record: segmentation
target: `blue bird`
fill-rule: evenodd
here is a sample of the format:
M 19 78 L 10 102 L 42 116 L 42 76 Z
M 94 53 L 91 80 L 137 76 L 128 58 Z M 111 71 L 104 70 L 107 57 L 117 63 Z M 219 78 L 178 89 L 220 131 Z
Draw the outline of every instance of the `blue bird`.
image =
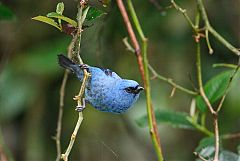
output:
M 83 69 L 87 69 L 91 76 L 88 81 L 86 85 L 85 94 L 85 98 L 86 102 L 90 104 L 98 110 L 105 112 L 118 113 L 124 113 L 136 102 L 139 97 L 140 93 L 144 88 L 140 86 L 137 82 L 133 80 L 123 79 L 114 72 L 108 69 L 99 68 L 86 65 L 87 64 L 80 65 L 73 62 L 64 55 L 58 55 L 59 65 L 69 70 L 74 73 L 81 82 L 83 79 Z M 83 110 L 84 107 L 79 109 Z

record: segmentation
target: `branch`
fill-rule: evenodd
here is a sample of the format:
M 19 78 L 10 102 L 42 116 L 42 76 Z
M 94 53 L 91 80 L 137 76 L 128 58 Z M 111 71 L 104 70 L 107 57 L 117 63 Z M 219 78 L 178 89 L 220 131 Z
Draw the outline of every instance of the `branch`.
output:
M 158 132 L 158 130 L 155 115 L 152 104 L 151 96 L 151 92 L 149 74 L 148 67 L 147 50 L 148 40 L 145 36 L 143 32 L 137 16 L 131 0 L 127 0 L 127 3 L 130 14 L 133 21 L 133 23 L 135 26 L 142 42 L 141 51 L 142 49 L 143 59 L 143 63 L 145 78 L 146 99 L 147 106 L 148 120 L 150 131 L 151 136 L 154 147 L 158 157 L 158 160 L 161 161 L 163 160 L 163 156 L 161 147 L 160 138 Z M 143 64 L 138 64 L 141 65 Z
M 218 161 L 219 149 L 219 138 L 218 117 L 218 113 L 220 110 L 227 94 L 231 83 L 233 78 L 236 74 L 238 70 L 240 62 L 240 59 L 237 67 L 235 67 L 227 65 L 229 67 L 235 68 L 235 71 L 232 76 L 231 76 L 228 84 L 224 94 L 218 106 L 216 112 L 213 108 L 209 100 L 206 95 L 203 87 L 201 69 L 200 45 L 199 42 L 200 38 L 204 36 L 200 33 L 202 29 L 199 29 L 200 16 L 199 15 L 200 13 L 204 23 L 204 27 L 206 40 L 209 51 L 210 54 L 214 53 L 209 40 L 209 32 L 220 42 L 231 51 L 235 54 L 239 56 L 240 56 L 240 51 L 223 38 L 218 32 L 216 32 L 214 28 L 210 25 L 206 11 L 204 6 L 202 0 L 196 0 L 197 2 L 198 8 L 198 12 L 196 16 L 196 22 L 194 26 L 191 20 L 187 14 L 185 10 L 180 7 L 172 0 L 173 1 L 171 1 L 174 7 L 183 14 L 185 18 L 196 33 L 198 35 L 194 38 L 197 43 L 196 62 L 197 72 L 197 76 L 199 87 L 200 94 L 212 115 L 213 116 L 213 120 L 215 139 L 215 149 L 214 160 L 212 161 Z M 205 160 L 205 159 L 200 156 L 197 154 L 200 159 Z M 221 64 L 218 66 L 226 66 L 226 64 Z
M 196 37 L 200 37 L 195 39 L 198 41 L 199 41 L 198 39 L 202 36 L 200 35 L 202 34 L 198 33 L 199 31 L 198 24 L 196 25 L 195 26 L 186 12 L 186 9 L 182 9 L 179 5 L 176 4 L 174 0 L 171 0 L 171 2 L 175 9 L 182 13 L 185 18 L 194 31 L 194 32 L 198 34 L 197 35 Z M 209 49 L 209 53 L 212 54 L 213 52 L 213 50 L 210 43 L 208 34 L 208 30 L 206 28 L 205 30 L 205 34 L 207 45 Z
M 137 40 L 129 19 L 129 18 L 122 0 L 117 0 L 117 2 L 119 9 L 121 13 L 127 29 L 132 43 L 135 49 L 135 53 L 137 57 L 138 63 L 138 64 L 144 85 L 146 93 L 147 105 L 148 120 L 150 131 L 152 141 L 159 161 L 163 161 L 163 157 L 161 148 L 160 139 L 158 133 L 156 121 L 155 116 L 152 105 L 151 100 L 150 87 L 148 70 L 147 49 L 147 39 L 144 35 L 137 17 L 133 6 L 131 0 L 128 0 L 127 2 L 131 17 L 132 17 L 133 21 L 134 24 L 141 39 L 142 43 L 142 44 L 141 48 L 143 53 L 143 57 L 142 59 L 140 47 Z
M 239 56 L 240 55 L 240 51 L 226 40 L 211 26 L 204 6 L 202 0 L 197 0 L 198 8 L 200 12 L 204 22 L 204 26 L 203 28 L 205 31 L 205 35 L 208 48 L 209 49 L 209 53 L 212 54 L 213 52 L 213 50 L 210 43 L 209 38 L 209 32 L 221 43 L 231 51 L 235 54 Z M 189 24 L 195 32 L 201 31 L 200 30 L 197 26 L 193 24 L 193 23 L 186 12 L 186 10 L 181 8 L 180 6 L 176 4 L 174 0 L 171 0 L 171 2 L 174 8 L 183 14 L 183 15 Z
M 220 42 L 231 51 L 235 54 L 239 56 L 240 56 L 240 51 L 227 41 L 211 26 L 204 6 L 202 0 L 197 0 L 197 2 L 198 8 L 200 12 L 202 17 L 205 24 L 205 30 L 206 38 L 209 49 L 209 54 L 211 51 L 211 47 L 209 46 L 210 44 L 208 38 L 208 31 Z
M 233 139 L 240 138 L 240 131 L 239 133 L 231 134 L 226 134 L 221 137 L 223 139 Z
M 137 61 L 139 66 L 139 70 L 141 74 L 141 77 L 144 83 L 144 85 L 146 84 L 145 81 L 145 75 L 142 61 L 143 61 L 141 54 L 141 52 L 140 47 L 134 32 L 131 24 L 127 13 L 124 5 L 122 1 L 123 0 L 117 0 L 117 2 L 118 6 L 123 18 L 125 24 L 129 35 L 132 43 L 135 50 L 135 54 L 137 58 Z
M 77 56 L 80 64 L 83 64 L 83 62 L 80 55 L 81 40 L 82 30 L 82 26 L 87 14 L 89 7 L 88 7 L 83 11 L 84 6 L 85 2 L 84 0 L 80 1 L 80 5 L 78 9 L 78 29 L 77 36 L 79 40 L 78 41 L 78 46 L 77 51 L 78 55 Z M 83 115 L 82 112 L 79 112 L 78 120 L 76 124 L 75 128 L 72 134 L 69 144 L 65 153 L 63 155 L 62 153 L 62 158 L 64 161 L 68 161 L 68 157 L 70 153 L 72 148 L 75 141 L 76 136 L 81 125 L 83 119 Z M 89 77 L 90 77 L 90 72 L 89 74 L 85 68 L 84 70 L 84 76 L 83 80 L 79 93 L 79 94 L 73 99 L 77 101 L 77 107 L 84 106 L 84 98 L 82 98 L 85 90 L 86 83 Z
M 61 86 L 60 91 L 59 108 L 58 119 L 57 123 L 56 136 L 56 142 L 57 154 L 56 161 L 59 161 L 61 158 L 61 136 L 62 122 L 63 112 L 64 104 L 65 88 L 68 78 L 68 72 L 69 71 L 65 70 L 64 75 Z M 71 42 L 68 47 L 68 58 L 72 59 L 72 54 L 74 46 L 75 42 L 76 44 L 77 36 L 74 36 Z
M 186 9 L 182 9 L 179 5 L 176 4 L 174 0 L 171 0 L 171 2 L 173 6 L 177 11 L 181 12 L 189 24 L 196 33 L 197 31 L 197 27 L 195 26 L 190 18 L 186 12 Z
M 203 125 L 198 124 L 196 121 L 196 119 L 195 121 L 192 117 L 188 117 L 187 120 L 199 131 L 208 136 L 213 136 L 214 134 L 210 131 Z
M 202 157 L 199 153 L 195 152 L 194 153 L 200 160 L 204 161 L 208 161 L 208 160 Z
M 198 93 L 194 91 L 187 89 L 179 85 L 174 82 L 173 81 L 171 78 L 167 78 L 157 73 L 153 67 L 149 64 L 148 65 L 148 69 L 152 72 L 153 76 L 153 78 L 157 78 L 163 81 L 168 83 L 173 86 L 173 89 L 178 89 L 183 92 L 185 92 L 192 95 L 197 95 Z M 128 42 L 127 38 L 125 38 L 124 37 L 123 42 L 125 45 L 126 46 L 126 50 L 130 51 L 130 52 L 134 53 L 135 50 L 133 48 Z
M 195 39 L 197 43 L 196 61 L 197 71 L 197 78 L 199 86 L 199 92 L 212 115 L 213 117 L 214 132 L 215 138 L 215 148 L 214 161 L 218 161 L 219 149 L 219 139 L 218 118 L 218 113 L 224 101 L 230 85 L 232 79 L 230 77 L 230 80 L 227 88 L 224 94 L 216 111 L 213 108 L 209 100 L 206 95 L 203 87 L 201 69 L 201 64 L 200 47 L 199 40 L 202 35 L 199 33 L 202 29 L 199 29 L 199 13 L 197 13 L 196 18 L 196 25 L 194 25 L 184 9 L 180 8 L 173 0 L 171 2 L 176 9 L 182 13 L 190 25 L 196 33 L 197 35 L 196 39 Z M 220 35 L 212 28 L 209 22 L 202 0 L 197 0 L 198 6 L 199 11 L 205 24 L 204 28 L 205 30 L 205 35 L 207 44 L 209 51 L 210 54 L 214 53 L 209 40 L 209 32 L 213 34 L 213 36 L 217 39 L 230 50 L 237 55 L 240 55 L 240 52 L 234 47 L 229 43 Z M 202 158 L 200 159 L 204 160 L 206 159 Z
M 187 93 L 191 95 L 198 95 L 198 93 L 196 92 L 183 87 L 175 83 L 171 78 L 167 78 L 157 73 L 149 63 L 148 66 L 148 67 L 151 72 L 152 72 L 153 76 L 154 77 L 155 77 L 163 81 L 168 83 L 174 87 L 172 88 L 175 88 L 183 92 Z
M 218 64 L 213 64 L 214 69 L 216 67 L 224 67 L 236 69 L 238 66 L 233 64 L 220 63 Z
M 210 102 L 205 93 L 203 86 L 202 80 L 201 65 L 201 55 L 200 46 L 200 42 L 197 42 L 196 60 L 197 74 L 198 83 L 199 87 L 200 94 L 202 97 L 204 101 L 207 106 L 213 117 L 214 132 L 215 138 L 215 149 L 214 160 L 212 161 L 218 161 L 219 153 L 219 137 L 218 120 L 218 112 L 214 111 L 214 110 Z
M 200 48 L 200 44 L 198 41 L 197 45 L 196 60 L 197 74 L 197 78 L 199 87 L 200 95 L 201 95 L 209 110 L 212 114 L 215 114 L 215 112 L 210 102 L 205 93 L 203 86 L 202 79 L 201 64 Z
M 213 115 L 213 122 L 214 126 L 215 140 L 215 152 L 213 161 L 219 161 L 219 139 L 220 141 L 219 137 L 219 133 L 218 120 L 218 113 L 214 114 Z
M 237 73 L 239 69 L 240 65 L 240 58 L 239 56 L 238 64 L 234 71 L 229 79 L 228 83 L 223 96 L 222 97 L 216 111 L 219 112 L 220 111 L 222 106 L 227 94 L 229 91 L 229 89 L 233 81 L 233 80 Z

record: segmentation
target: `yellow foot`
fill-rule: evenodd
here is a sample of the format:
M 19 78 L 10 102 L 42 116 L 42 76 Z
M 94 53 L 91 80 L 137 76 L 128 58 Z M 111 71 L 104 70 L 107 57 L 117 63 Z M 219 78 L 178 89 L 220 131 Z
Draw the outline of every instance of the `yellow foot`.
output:
M 78 95 L 74 97 L 73 100 L 80 100 L 80 96 Z

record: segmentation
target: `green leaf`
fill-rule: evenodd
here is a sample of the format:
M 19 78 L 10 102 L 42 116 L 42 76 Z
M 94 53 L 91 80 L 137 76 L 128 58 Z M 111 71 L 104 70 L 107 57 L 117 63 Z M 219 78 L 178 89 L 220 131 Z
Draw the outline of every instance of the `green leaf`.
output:
M 215 142 L 214 137 L 206 137 L 201 140 L 200 141 L 196 149 L 194 150 L 199 153 L 200 153 L 202 149 L 203 149 L 207 147 L 213 146 L 214 148 L 214 144 Z
M 15 18 L 15 16 L 11 10 L 0 2 L 0 20 L 11 20 Z
M 62 2 L 60 3 L 58 3 L 56 9 L 56 13 L 60 14 L 61 16 L 63 14 L 64 8 L 64 3 Z M 62 29 L 61 19 L 58 19 L 58 22 L 61 29 Z
M 215 149 L 214 146 L 210 146 L 206 147 L 202 149 L 201 150 L 198 154 L 202 157 L 206 159 L 208 161 L 212 161 L 214 156 Z M 203 160 L 197 159 L 195 160 L 197 161 L 201 161 Z
M 48 13 L 47 16 L 48 17 L 60 19 L 67 22 L 72 25 L 72 26 L 77 27 L 77 22 L 69 18 L 55 12 L 50 12 L 52 13 Z
M 60 3 L 58 3 L 56 9 L 56 13 L 60 14 L 61 16 L 64 10 L 64 3 L 62 2 Z
M 240 161 L 240 156 L 230 151 L 224 150 L 220 150 L 219 159 L 219 161 Z M 199 155 L 206 159 L 208 161 L 212 161 L 213 159 L 214 154 L 215 150 L 214 146 L 209 146 L 203 149 L 199 152 Z M 196 159 L 196 161 L 201 161 L 200 159 Z
M 189 122 L 187 118 L 189 116 L 185 113 L 176 112 L 170 111 L 157 111 L 155 112 L 156 118 L 156 120 L 158 124 L 167 123 L 174 127 L 186 129 L 194 129 L 193 125 Z M 146 115 L 136 120 L 137 124 L 141 127 L 143 127 L 147 126 L 147 121 L 148 123 L 147 116 L 148 115 Z
M 225 150 L 224 150 L 220 152 L 219 161 L 240 161 L 240 156 L 232 152 Z
M 90 8 L 86 17 L 87 22 L 88 21 L 93 20 L 105 14 L 106 14 L 106 13 L 94 7 L 90 7 Z
M 34 20 L 35 20 L 46 23 L 53 26 L 61 31 L 61 29 L 58 25 L 53 19 L 43 16 L 37 16 L 32 18 Z
M 224 72 L 221 73 L 215 76 L 211 79 L 205 84 L 204 88 L 206 95 L 208 98 L 211 104 L 215 102 L 224 95 L 226 89 L 229 82 L 229 78 L 230 78 L 233 72 L 231 69 L 230 71 Z M 197 106 L 201 112 L 205 112 L 207 108 L 205 103 L 201 96 L 197 96 L 196 98 L 196 102 Z
M 199 143 L 199 144 L 195 150 L 198 153 L 203 157 L 207 159 L 212 160 L 215 150 L 215 138 L 213 137 L 204 137 Z M 224 150 L 221 148 L 220 147 L 221 151 L 220 149 L 219 161 L 238 161 L 239 158 L 240 160 L 240 156 L 232 152 Z M 220 139 L 220 145 L 222 148 L 222 143 Z

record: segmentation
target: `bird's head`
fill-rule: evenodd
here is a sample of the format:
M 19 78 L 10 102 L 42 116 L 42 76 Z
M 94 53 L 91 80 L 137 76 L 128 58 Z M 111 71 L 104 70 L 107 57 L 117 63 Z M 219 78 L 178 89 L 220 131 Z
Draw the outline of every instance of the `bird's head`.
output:
M 139 85 L 136 81 L 123 79 L 119 79 L 116 83 L 116 86 L 113 87 L 110 94 L 111 102 L 112 107 L 115 107 L 110 110 L 115 113 L 122 113 L 126 111 L 138 100 L 140 93 L 144 88 Z
M 138 85 L 134 85 L 136 86 L 128 86 L 125 88 L 123 90 L 128 93 L 131 94 L 135 95 L 138 94 L 143 90 L 144 90 L 144 88 Z
M 120 90 L 122 90 L 122 93 L 125 95 L 134 97 L 139 96 L 140 92 L 145 89 L 139 85 L 136 81 L 130 80 L 122 80 L 121 84 L 120 85 Z

